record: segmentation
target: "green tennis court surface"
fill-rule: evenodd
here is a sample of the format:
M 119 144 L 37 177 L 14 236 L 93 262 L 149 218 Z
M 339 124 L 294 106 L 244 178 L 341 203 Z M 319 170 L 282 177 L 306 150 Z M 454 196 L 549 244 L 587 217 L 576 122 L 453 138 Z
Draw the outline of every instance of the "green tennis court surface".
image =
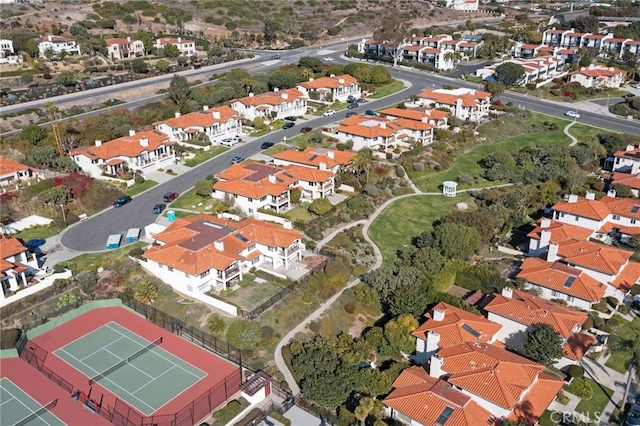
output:
M 143 350 L 152 343 L 112 321 L 55 351 L 54 354 L 102 386 L 146 416 L 150 415 L 204 377 L 206 373 L 190 365 L 163 349 L 162 344 Z M 101 377 L 102 373 L 134 354 L 136 355 L 128 362 Z M 137 355 L 143 349 L 141 355 Z
M 1 414 L 0 423 L 4 426 L 34 426 L 38 425 L 65 426 L 65 424 L 48 410 L 42 408 L 44 406 L 32 398 L 7 378 L 2 378 L 0 381 L 0 410 Z M 52 401 L 48 401 L 44 403 L 47 404 Z

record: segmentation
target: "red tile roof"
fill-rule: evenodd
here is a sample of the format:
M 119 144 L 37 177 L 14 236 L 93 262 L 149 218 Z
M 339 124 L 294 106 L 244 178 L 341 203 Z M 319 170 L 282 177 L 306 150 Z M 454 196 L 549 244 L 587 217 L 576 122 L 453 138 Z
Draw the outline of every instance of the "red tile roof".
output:
M 16 238 L 12 238 L 8 237 L 3 234 L 0 234 L 0 256 L 4 259 L 28 251 L 20 241 Z
M 162 38 L 159 38 L 155 40 L 154 39 L 154 44 L 158 45 L 179 44 L 183 44 L 194 43 L 192 40 L 179 38 L 181 39 L 179 40 L 178 38 L 172 37 L 166 37 Z
M 217 123 L 224 123 L 232 119 L 240 119 L 236 112 L 231 108 L 227 106 L 223 106 L 221 107 L 213 108 L 203 111 L 194 112 L 154 123 L 156 125 L 165 124 L 174 129 L 181 128 L 187 128 L 191 126 L 206 127 L 210 127 Z M 214 117 L 218 114 L 219 118 Z
M 442 302 L 437 305 L 425 315 L 426 321 L 421 325 L 412 333 L 416 337 L 426 341 L 428 332 L 433 331 L 439 333 L 440 337 L 439 343 L 439 347 L 446 347 L 469 341 L 475 341 L 488 342 L 503 326 L 487 319 L 480 315 L 474 314 L 448 304 Z M 434 310 L 444 310 L 444 319 L 440 321 L 433 320 Z M 474 335 L 471 331 L 478 333 L 478 335 Z
M 132 136 L 126 136 L 106 142 L 103 142 L 101 146 L 93 146 L 77 148 L 69 152 L 69 156 L 83 155 L 91 159 L 100 159 L 107 160 L 115 157 L 122 156 L 133 158 L 144 152 L 151 152 L 163 146 L 169 146 L 173 145 L 166 134 L 156 130 L 144 131 L 136 133 Z M 141 140 L 147 139 L 147 146 L 143 146 Z
M 407 108 L 408 109 L 394 108 L 389 108 L 381 111 L 380 112 L 388 117 L 396 117 L 408 119 L 408 120 L 421 121 L 425 118 L 430 121 L 436 121 L 441 120 L 449 116 L 451 114 L 449 112 L 437 110 L 422 110 Z
M 602 220 L 607 218 L 611 211 L 599 200 L 589 200 L 585 198 L 578 197 L 577 201 L 572 203 L 565 201 L 561 201 L 555 204 L 552 208 L 553 210 L 587 218 L 597 220 Z
M 296 89 L 283 89 L 276 92 L 268 92 L 252 96 L 250 96 L 232 100 L 231 103 L 238 102 L 248 106 L 270 105 L 273 106 L 280 105 L 283 103 L 290 103 L 297 99 L 303 99 L 303 93 Z
M 546 324 L 553 328 L 561 337 L 566 338 L 581 327 L 587 318 L 587 313 L 542 298 L 529 293 L 513 289 L 511 299 L 499 294 L 493 294 L 484 305 L 485 310 L 492 313 L 527 326 L 532 326 L 536 324 Z
M 426 89 L 418 94 L 417 97 L 434 101 L 438 103 L 450 105 L 456 105 L 459 98 L 462 102 L 462 105 L 466 107 L 472 107 L 480 105 L 480 101 L 490 99 L 491 94 L 486 92 L 470 89 L 468 93 L 460 95 L 455 94 L 453 91 L 442 89 Z
M 595 341 L 597 339 L 593 336 L 588 334 L 582 333 L 575 333 L 567 338 L 566 342 L 563 346 L 563 352 L 564 356 L 570 359 L 578 361 L 582 359 L 588 350 Z
M 636 284 L 640 281 L 640 263 L 634 262 L 629 262 L 610 284 L 625 293 L 626 293 Z
M 568 240 L 559 244 L 558 255 L 562 257 L 565 262 L 597 271 L 610 275 L 617 275 L 627 263 L 634 252 L 622 250 L 614 247 L 587 241 Z
M 537 424 L 538 420 L 560 391 L 565 383 L 556 378 L 545 373 L 541 373 L 538 377 L 537 381 L 531 388 L 528 393 L 524 396 L 523 400 L 518 403 L 508 417 L 508 419 L 528 425 L 532 425 Z
M 324 77 L 301 83 L 299 84 L 307 89 L 316 89 L 325 88 L 334 89 L 346 86 L 353 84 L 358 84 L 357 79 L 347 74 L 331 77 Z
M 338 165 L 346 165 L 353 161 L 356 154 L 351 152 L 332 150 L 324 148 L 312 147 L 308 147 L 303 151 L 289 149 L 272 155 L 273 158 L 294 163 L 302 164 L 314 167 L 319 168 L 320 163 L 325 163 L 327 168 L 332 168 Z M 334 158 L 329 158 L 331 154 Z
M 384 404 L 424 425 L 435 425 L 438 418 L 447 407 L 453 410 L 446 422 L 446 426 L 486 426 L 492 424 L 492 415 L 468 396 L 457 390 L 445 381 L 430 377 L 422 367 L 414 366 L 403 371 L 393 384 L 394 389 L 384 400 Z
M 581 240 L 586 240 L 592 235 L 593 231 L 589 229 L 563 223 L 555 220 L 551 220 L 548 227 L 542 228 L 542 219 L 537 222 L 537 226 L 526 236 L 537 240 L 541 239 L 542 232 L 546 231 L 551 233 L 549 242 L 558 244 L 564 241 L 572 239 Z
M 583 68 L 579 70 L 570 73 L 569 75 L 584 75 L 590 77 L 613 77 L 619 75 L 625 75 L 625 72 L 619 69 L 611 67 L 592 67 L 594 68 L 588 67 L 590 68 Z
M 9 174 L 13 174 L 17 172 L 25 171 L 30 169 L 30 167 L 14 161 L 5 158 L 0 156 L 0 176 L 8 175 Z

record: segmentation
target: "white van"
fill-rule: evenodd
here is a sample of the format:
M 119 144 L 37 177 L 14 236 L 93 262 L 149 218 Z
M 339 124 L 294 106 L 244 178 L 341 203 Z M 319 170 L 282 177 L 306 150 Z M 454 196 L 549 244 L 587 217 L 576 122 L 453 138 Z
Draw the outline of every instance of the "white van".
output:
M 229 138 L 227 139 L 225 139 L 220 142 L 220 145 L 227 147 L 233 147 L 238 142 L 237 139 L 233 139 Z

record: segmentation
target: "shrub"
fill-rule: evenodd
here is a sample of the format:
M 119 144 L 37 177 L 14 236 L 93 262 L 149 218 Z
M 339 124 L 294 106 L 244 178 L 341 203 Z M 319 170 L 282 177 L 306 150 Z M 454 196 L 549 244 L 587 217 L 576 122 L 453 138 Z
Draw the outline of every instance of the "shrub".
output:
M 614 298 L 616 297 L 609 296 L 605 298 L 607 304 L 614 308 L 618 306 L 618 299 Z
M 83 290 L 83 291 L 88 292 L 92 290 L 96 286 L 98 279 L 97 274 L 90 270 L 85 270 L 76 275 L 75 279 L 79 285 Z
M 629 309 L 626 305 L 622 304 L 620 304 L 618 308 L 618 312 L 621 314 L 625 315 L 629 314 Z
M 598 303 L 592 306 L 592 309 L 596 310 L 596 311 L 604 313 L 608 312 L 609 309 L 608 308 L 606 300 L 603 299 Z
M 345 312 L 349 314 L 353 314 L 355 310 L 355 305 L 353 302 L 349 302 L 345 304 L 344 307 Z
M 58 263 L 54 265 L 53 270 L 54 273 L 60 273 L 65 272 L 66 266 L 64 263 Z
M 399 165 L 396 165 L 395 168 L 395 172 L 397 177 L 402 178 L 405 176 L 405 172 L 403 167 Z
M 575 365 L 570 365 L 567 370 L 567 372 L 568 376 L 574 379 L 578 379 L 583 377 L 584 375 L 584 370 L 581 366 L 577 365 L 573 364 Z
M 425 168 L 424 167 L 423 163 L 418 162 L 414 162 L 412 166 L 414 171 L 421 171 Z
M 583 400 L 590 400 L 593 396 L 593 389 L 589 383 L 583 378 L 575 378 L 569 385 L 565 385 L 565 390 L 577 396 Z
M 141 248 L 135 248 L 129 251 L 129 255 L 132 257 L 140 258 L 144 253 L 144 250 Z
M 320 198 L 313 201 L 309 207 L 309 211 L 318 215 L 323 215 L 331 211 L 333 207 L 328 199 L 324 198 Z
M 12 328 L 10 329 L 3 329 L 0 335 L 0 350 L 13 349 L 20 338 L 22 333 L 20 329 L 16 328 Z
M 366 194 L 372 197 L 376 197 L 380 195 L 380 191 L 376 186 L 371 184 L 366 184 L 363 189 Z
M 618 315 L 613 315 L 612 317 L 605 321 L 606 326 L 610 327 L 613 331 L 614 330 L 618 328 L 625 323 L 624 319 Z
M 583 330 L 588 330 L 594 327 L 594 323 L 593 319 L 589 318 L 587 318 L 583 324 L 582 327 Z

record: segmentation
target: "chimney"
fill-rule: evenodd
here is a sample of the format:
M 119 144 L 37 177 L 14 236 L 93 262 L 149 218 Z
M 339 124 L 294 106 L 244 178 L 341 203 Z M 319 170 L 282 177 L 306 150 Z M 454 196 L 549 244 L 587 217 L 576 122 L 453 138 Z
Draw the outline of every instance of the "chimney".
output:
M 428 355 L 431 355 L 436 352 L 439 348 L 439 346 L 440 334 L 434 331 L 430 331 L 427 333 L 426 350 Z
M 339 78 L 338 81 L 339 84 L 344 84 L 345 81 L 344 78 Z
M 48 41 L 53 41 L 53 37 L 52 35 L 48 35 L 48 37 L 47 35 Z
M 102 141 L 100 140 L 95 140 L 95 146 L 97 147 L 101 147 L 102 145 Z
M 578 195 L 574 194 L 570 194 L 568 198 L 568 203 L 576 203 L 578 200 Z
M 177 42 L 179 43 L 183 42 L 182 41 L 181 37 L 178 37 Z
M 175 118 L 179 118 L 181 117 L 181 113 L 179 112 L 175 112 L 174 115 Z
M 547 251 L 547 262 L 554 262 L 559 259 L 558 252 L 559 247 L 558 244 L 554 243 L 550 243 L 548 246 Z
M 148 138 L 144 137 L 145 138 L 140 138 L 139 142 L 142 147 L 147 147 L 149 146 L 149 142 Z
M 432 317 L 434 321 L 443 321 L 445 317 L 445 311 L 442 309 L 435 309 L 433 312 Z
M 282 227 L 285 229 L 293 229 L 293 225 L 291 221 L 287 220 L 285 220 L 284 222 L 283 220 Z
M 129 130 L 129 136 L 132 137 L 136 134 L 135 130 Z
M 254 93 L 251 92 L 247 95 L 250 97 L 254 97 Z
M 203 107 L 203 111 L 207 111 L 209 110 L 209 106 L 208 105 L 204 105 Z
M 272 174 L 271 173 L 268 177 L 270 183 L 275 184 L 277 180 L 276 181 L 276 176 Z
M 311 76 L 308 81 L 311 82 L 315 81 L 314 80 L 313 76 L 312 78 Z
M 222 240 L 217 240 L 215 241 L 214 242 L 214 248 L 219 251 L 224 251 L 224 244 Z
M 219 120 L 221 117 L 220 111 L 219 110 L 215 110 L 214 112 L 213 110 L 213 118 L 217 120 Z
M 127 42 L 130 43 L 131 41 L 131 37 L 129 36 L 127 36 Z
M 381 121 L 380 126 L 382 129 L 386 129 L 386 122 L 382 122 Z
M 607 192 L 607 196 L 611 198 L 616 198 L 616 191 L 612 189 L 611 189 Z
M 595 193 L 593 192 L 587 191 L 585 195 L 585 199 L 588 200 L 595 200 Z
M 273 92 L 278 92 L 279 90 L 279 88 L 278 87 L 274 87 L 273 90 Z
M 443 374 L 444 373 L 442 369 L 443 364 L 443 360 L 444 361 L 442 357 L 436 354 L 435 354 L 431 356 L 429 372 L 430 376 L 436 378 L 440 378 Z
M 319 169 L 322 170 L 327 170 L 327 164 L 324 162 L 320 162 L 319 165 Z
M 502 290 L 501 295 L 506 298 L 511 299 L 513 295 L 513 289 L 510 287 L 504 287 Z
M 335 155 L 333 150 L 330 150 L 326 152 L 327 157 L 330 159 L 335 159 Z
M 635 145 L 627 145 L 626 150 L 627 151 L 633 151 L 635 147 L 633 146 Z
M 542 218 L 541 222 L 540 223 L 540 227 L 543 228 L 549 228 L 551 224 L 551 219 L 547 218 Z
M 540 245 L 539 243 L 540 248 L 546 247 L 548 246 L 550 242 L 551 232 L 546 230 L 544 230 L 541 232 L 540 239 Z
M 427 123 L 427 125 L 429 121 L 429 117 L 427 116 L 422 116 L 421 121 L 423 123 Z
M 287 100 L 288 98 L 288 94 L 286 93 L 282 93 L 281 95 L 282 99 Z
M 336 75 L 334 74 L 330 74 L 331 79 L 332 78 L 336 77 Z

